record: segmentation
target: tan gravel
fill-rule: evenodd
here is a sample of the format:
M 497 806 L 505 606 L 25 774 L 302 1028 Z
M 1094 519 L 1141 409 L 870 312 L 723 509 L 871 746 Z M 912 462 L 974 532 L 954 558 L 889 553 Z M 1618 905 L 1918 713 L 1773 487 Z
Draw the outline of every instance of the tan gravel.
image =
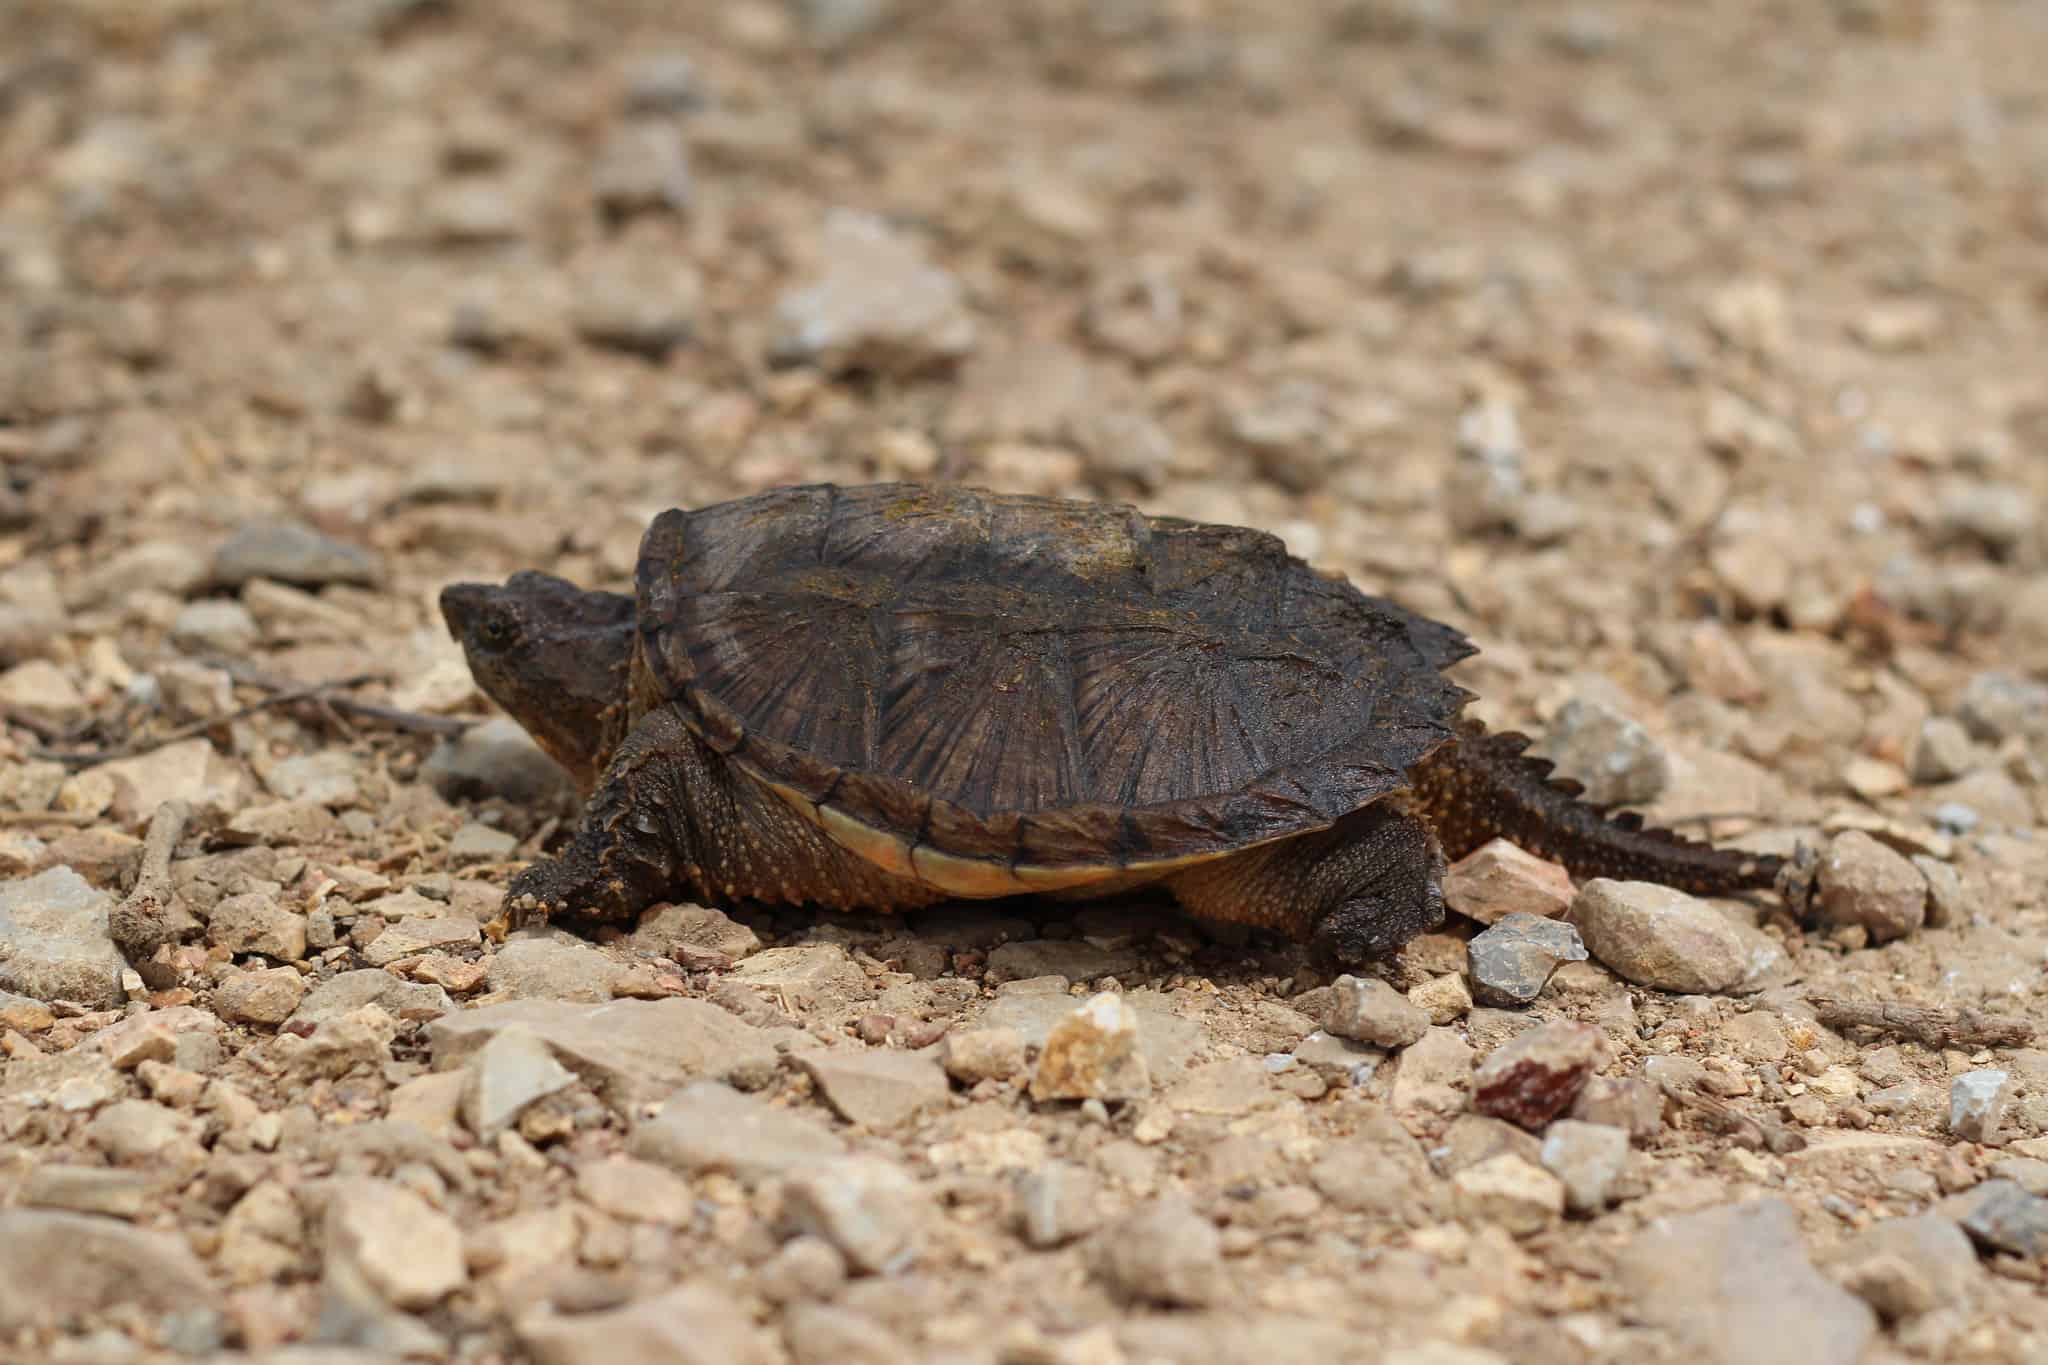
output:
M 1985 0 L 1703 6 L 1346 0 L 920 6 L 905 0 L 744 0 L 731 4 L 14 0 L 0 15 L 0 1358 L 29 1364 L 437 1360 L 1110 1365 L 1370 1358 L 1413 1365 L 1652 1361 L 2033 1362 L 2048 1357 L 2048 532 L 2047 30 L 2036 7 Z M 490 931 L 505 881 L 576 816 L 564 774 L 477 693 L 432 607 L 443 584 L 534 568 L 621 588 L 650 515 L 786 482 L 909 477 L 1138 501 L 1147 511 L 1266 526 L 1313 563 L 1466 629 L 1486 651 L 1458 670 L 1489 725 L 1521 728 L 1598 796 L 1798 863 L 1782 897 L 1711 903 L 1482 849 L 1446 888 L 1456 915 L 1371 976 L 1333 984 L 1288 944 L 1213 936 L 1149 904 L 941 907 L 903 920 L 672 906 L 596 940 Z

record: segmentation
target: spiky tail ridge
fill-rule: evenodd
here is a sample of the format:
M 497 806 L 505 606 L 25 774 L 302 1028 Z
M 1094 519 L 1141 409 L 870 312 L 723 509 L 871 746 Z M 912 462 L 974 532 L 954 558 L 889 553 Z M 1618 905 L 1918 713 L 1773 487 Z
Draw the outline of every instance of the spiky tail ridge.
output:
M 1563 864 L 1578 879 L 1598 877 L 1656 882 L 1702 896 L 1772 888 L 1783 862 L 1778 856 L 1718 848 L 1660 828 L 1648 827 L 1632 812 L 1612 813 L 1584 800 L 1578 782 L 1554 776 L 1550 761 L 1527 754 L 1530 738 L 1515 732 L 1488 733 L 1475 722 L 1464 721 L 1457 739 L 1434 752 L 1412 773 L 1415 796 L 1449 858 L 1455 860 L 1495 837 L 1506 838 L 1528 851 Z

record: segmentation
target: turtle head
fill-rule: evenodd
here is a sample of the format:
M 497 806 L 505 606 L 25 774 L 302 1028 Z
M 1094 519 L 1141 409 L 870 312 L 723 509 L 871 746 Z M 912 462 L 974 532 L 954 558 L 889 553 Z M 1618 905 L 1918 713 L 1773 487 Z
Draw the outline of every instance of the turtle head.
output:
M 552 575 L 529 571 L 515 574 L 502 585 L 464 583 L 448 586 L 439 597 L 441 612 L 453 637 L 461 644 L 476 683 L 509 714 L 588 792 L 629 725 L 628 681 L 634 645 L 634 600 L 631 596 L 586 590 Z

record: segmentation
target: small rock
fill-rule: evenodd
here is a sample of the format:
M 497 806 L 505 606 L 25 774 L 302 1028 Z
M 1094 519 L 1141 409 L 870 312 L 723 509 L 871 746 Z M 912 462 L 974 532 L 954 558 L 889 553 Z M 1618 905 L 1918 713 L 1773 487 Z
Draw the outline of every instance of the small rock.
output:
M 18 572 L 0 577 L 0 662 L 10 663 L 47 653 L 55 641 L 64 635 L 69 625 L 63 603 L 53 579 L 27 594 L 29 601 L 5 592 L 6 581 L 17 576 Z
M 680 130 L 666 120 L 636 118 L 612 129 L 599 149 L 591 171 L 592 189 L 601 208 L 610 216 L 618 218 L 645 211 L 681 212 L 688 207 L 693 189 L 685 144 Z
M 1719 1365 L 1856 1365 L 1875 1334 L 1875 1317 L 1867 1305 L 1814 1270 L 1799 1241 L 1797 1216 L 1784 1199 L 1766 1198 L 1655 1221 L 1635 1237 L 1617 1263 L 1631 1316 L 1668 1331 L 1687 1357 Z
M 680 1227 L 689 1224 L 695 1216 L 696 1196 L 687 1182 L 659 1165 L 616 1154 L 600 1160 L 586 1161 L 576 1169 L 578 1195 L 602 1213 L 630 1222 L 641 1222 Z
M 2019 485 L 1970 478 L 1950 485 L 1939 493 L 1930 521 L 1935 540 L 1944 544 L 1982 545 L 1998 556 L 2009 556 L 2028 543 L 2038 525 L 2036 508 L 2030 492 Z
M 1960 836 L 1968 834 L 1981 823 L 1981 815 L 1974 807 L 1960 802 L 1944 802 L 1936 805 L 1930 813 L 1932 823 L 1943 836 Z M 60 802 L 63 795 L 60 791 Z
M 845 1257 L 831 1243 L 820 1237 L 801 1235 L 791 1238 L 759 1269 L 756 1285 L 764 1298 L 775 1305 L 834 1297 L 847 1281 L 848 1269 Z
M 1398 1113 L 1421 1108 L 1447 1114 L 1463 1108 L 1471 1082 L 1474 1050 L 1450 1028 L 1432 1027 L 1424 1037 L 1403 1051 L 1398 1061 L 1389 1103 Z
M 573 789 L 567 773 L 546 754 L 517 722 L 506 716 L 496 716 L 439 745 L 421 766 L 420 776 L 444 796 L 451 798 L 499 796 L 523 806 L 540 805 L 568 796 Z
M 1546 1129 L 1540 1153 L 1541 1165 L 1564 1184 L 1567 1210 L 1577 1214 L 1596 1214 L 1608 1205 L 1615 1182 L 1622 1173 L 1630 1143 L 1630 1132 L 1620 1128 L 1560 1118 Z
M 1908 774 L 1916 784 L 1934 784 L 1952 780 L 1974 769 L 1979 761 L 1976 747 L 1962 721 L 1946 716 L 1929 718 L 1922 722 L 1909 756 Z
M 98 1166 L 46 1163 L 35 1166 L 20 1186 L 20 1206 L 133 1220 L 143 1213 L 156 1180 L 147 1172 Z
M 2048 1195 L 2048 1160 L 2038 1156 L 2011 1156 L 1992 1162 L 1991 1171 L 1994 1177 L 2011 1180 L 2033 1195 Z M 2048 1143 L 2038 1139 L 2022 1140 L 2032 1145 L 2036 1151 L 2048 1152 Z
M 1452 910 L 1484 924 L 1495 924 L 1510 913 L 1522 912 L 1555 919 L 1567 913 L 1575 893 L 1569 873 L 1559 864 L 1540 859 L 1504 839 L 1493 839 L 1451 866 L 1444 875 L 1442 885 L 1445 902 Z
M 1990 1145 L 1998 1145 L 2002 1140 L 1999 1131 L 2009 1106 L 2012 1093 L 2008 1072 L 2001 1070 L 1981 1069 L 1963 1073 L 1954 1078 L 1950 1091 L 1949 1131 L 1960 1139 Z
M 502 1029 L 524 1025 L 544 1039 L 557 1059 L 574 1072 L 614 1111 L 628 1115 L 702 1076 L 724 1071 L 740 1059 L 764 1054 L 773 1057 L 778 1034 L 750 1026 L 708 1001 L 688 997 L 657 1000 L 618 999 L 599 1006 L 540 1000 L 517 1001 L 443 1014 L 428 1027 L 435 1069 L 455 1067 Z
M 530 1105 L 575 1083 L 575 1074 L 558 1063 L 544 1041 L 529 1029 L 515 1026 L 498 1032 L 468 1060 L 460 1113 L 468 1129 L 486 1143 L 494 1142 L 500 1133 L 513 1126 Z
M 431 1018 L 451 1011 L 454 1004 L 444 989 L 430 984 L 409 982 L 384 971 L 367 968 L 338 974 L 314 986 L 306 995 L 290 1020 L 295 1024 L 309 1024 L 350 1014 L 367 1005 L 375 1005 L 395 1018 Z
M 1202 1026 L 1174 1012 L 1175 997 L 1153 990 L 1128 991 L 1122 999 L 1138 1016 L 1138 1047 L 1150 1076 L 1166 1078 L 1182 1074 L 1193 1059 L 1209 1049 L 1208 1033 Z M 1075 1005 L 1064 980 L 1057 978 L 1042 982 L 1022 981 L 999 987 L 996 998 L 981 1012 L 979 1027 L 1013 1027 L 1024 1035 L 1026 1046 L 1043 1049 L 1052 1032 L 1071 1014 Z
M 1857 340 L 1873 351 L 1898 352 L 1922 349 L 1938 335 L 1944 323 L 1939 303 L 1931 299 L 1901 299 L 1872 305 L 1851 322 L 1850 330 Z
M 479 926 L 474 919 L 443 914 L 430 916 L 409 916 L 387 926 L 363 951 L 363 959 L 372 966 L 381 967 L 405 958 L 439 949 L 477 945 L 481 940 Z
M 296 961 L 304 958 L 307 950 L 306 918 L 267 893 L 253 892 L 226 897 L 216 905 L 208 919 L 208 943 L 233 954 L 258 954 L 281 961 Z
M 174 1169 L 195 1166 L 205 1158 L 199 1143 L 202 1128 L 196 1119 L 149 1100 L 120 1100 L 102 1109 L 85 1128 L 90 1143 L 105 1153 L 115 1164 L 127 1166 L 149 1165 Z
M 470 822 L 459 828 L 450 838 L 446 850 L 450 859 L 457 864 L 498 861 L 510 857 L 517 846 L 517 840 L 508 832 L 477 822 Z
M 1604 1035 L 1592 1025 L 1553 1022 L 1530 1030 L 1485 1056 L 1473 1078 L 1474 1108 L 1482 1114 L 1502 1118 L 1534 1132 L 1569 1107 L 1600 1062 L 1605 1049 Z
M 206 1274 L 179 1234 L 141 1230 L 111 1218 L 32 1209 L 0 1209 L 0 1333 L 11 1337 L 30 1330 L 52 1331 L 117 1310 L 155 1315 L 210 1309 L 216 1298 Z
M 140 825 L 167 801 L 184 800 L 197 812 L 232 811 L 245 804 L 246 782 L 241 765 L 220 755 L 206 738 L 193 738 L 133 757 L 106 762 L 88 770 L 113 777 L 119 792 L 114 805 L 114 815 L 125 824 Z
M 1648 1078 L 1640 1076 L 1613 1078 L 1596 1076 L 1589 1078 L 1572 1106 L 1570 1117 L 1581 1122 L 1622 1128 L 1637 1142 L 1647 1142 L 1658 1136 L 1663 1126 L 1663 1095 L 1659 1086 Z
M 170 639 L 181 648 L 230 656 L 245 654 L 259 638 L 260 630 L 257 621 L 240 601 L 224 598 L 203 598 L 183 604 L 170 629 Z
M 892 1162 L 870 1157 L 841 1157 L 818 1164 L 791 1179 L 784 1193 L 784 1218 L 797 1231 L 820 1236 L 838 1249 L 856 1273 L 893 1273 L 910 1265 L 918 1253 L 928 1212 L 921 1191 L 909 1174 Z
M 1428 1014 L 1430 1023 L 1439 1026 L 1451 1024 L 1471 1011 L 1474 1002 L 1463 975 L 1446 975 L 1433 978 L 1417 985 L 1408 992 L 1409 1001 Z
M 1896 1322 L 1938 1309 L 1967 1310 L 1981 1274 L 1972 1244 L 1956 1224 L 1935 1214 L 1879 1221 L 1861 1230 L 1835 1252 L 1826 1268 L 1835 1279 L 1870 1304 L 1886 1322 Z
M 831 1107 L 844 1118 L 878 1133 L 898 1128 L 930 1109 L 944 1106 L 950 1093 L 944 1070 L 929 1057 L 913 1053 L 879 1050 L 847 1050 L 815 1050 L 798 1055 L 797 1062 L 811 1077 Z
M 1841 775 L 1842 782 L 1849 790 L 1866 801 L 1876 802 L 1904 791 L 1908 785 L 1907 774 L 1896 765 L 1863 755 L 1854 755 L 1844 764 Z
M 134 1014 L 93 1034 L 92 1042 L 118 1069 L 131 1070 L 148 1061 L 171 1062 L 187 1051 L 187 1040 L 212 1042 L 220 1026 L 214 1013 L 189 1006 L 176 1006 Z M 0 1010 L 0 1023 L 6 1022 L 5 1010 Z
M 1567 701 L 1554 717 L 1542 745 L 1535 752 L 1554 761 L 1560 774 L 1577 780 L 1585 786 L 1585 799 L 1598 804 L 1642 804 L 1656 800 L 1670 782 L 1670 757 L 1640 724 L 1598 698 L 1579 696 Z
M 1296 380 L 1281 383 L 1270 392 L 1232 407 L 1228 415 L 1229 433 L 1271 481 L 1292 492 L 1305 493 L 1321 488 L 1345 452 L 1335 436 L 1334 423 L 1320 386 L 1306 381 Z
M 380 567 L 374 555 L 358 547 L 340 543 L 302 524 L 286 521 L 272 521 L 248 524 L 223 543 L 215 553 L 210 575 L 212 581 L 225 587 L 239 587 L 253 578 L 268 579 L 301 587 L 320 587 L 335 584 L 373 585 L 380 576 Z
M 64 1000 L 100 1009 L 119 1006 L 124 998 L 119 978 L 128 965 L 109 935 L 109 917 L 115 903 L 113 895 L 95 888 L 69 866 L 57 866 L 28 879 L 0 883 L 0 989 L 42 1000 Z
M 1139 1044 L 1137 1015 L 1116 992 L 1101 992 L 1063 1017 L 1048 1034 L 1029 1088 L 1033 1100 L 1128 1100 L 1142 1097 L 1152 1090 L 1149 1070 Z
M 87 817 L 98 817 L 110 809 L 119 792 L 112 777 L 102 771 L 92 770 L 68 776 L 59 787 L 51 804 L 54 809 Z
M 222 1017 L 232 1021 L 274 1027 L 289 1020 L 302 1001 L 306 991 L 304 979 L 292 967 L 277 967 L 264 970 L 244 972 L 221 981 L 214 993 L 214 1005 Z
M 1734 634 L 1719 621 L 1704 621 L 1693 627 L 1686 636 L 1684 656 L 1686 677 L 1692 686 L 1721 700 L 1740 705 L 1751 705 L 1766 697 L 1767 689 L 1755 665 Z
M 1783 355 L 1792 343 L 1790 312 L 1783 289 L 1773 280 L 1747 276 L 1729 281 L 1719 286 L 1705 303 L 1708 323 L 1719 338 L 1727 344 L 1750 352 L 1762 360 Z
M 1715 994 L 1737 989 L 1756 971 L 1755 950 L 1735 922 L 1684 892 L 1647 882 L 1621 882 L 1602 878 L 1589 881 L 1579 893 L 1571 913 L 1595 958 L 1630 981 L 1657 989 L 1692 994 Z
M 792 7 L 810 44 L 824 51 L 833 52 L 841 50 L 882 27 L 889 19 L 895 7 L 894 0 L 796 0 Z
M 667 1291 L 638 1298 L 620 1307 L 590 1313 L 562 1314 L 545 1307 L 521 1316 L 513 1323 L 515 1335 L 535 1365 L 607 1365 L 611 1362 L 645 1362 L 662 1365 L 765 1365 L 775 1358 L 743 1307 L 727 1291 L 702 1283 L 685 1283 Z
M 418 232 L 432 243 L 449 247 L 479 246 L 516 240 L 526 234 L 531 210 L 517 191 L 501 177 L 461 176 L 432 182 L 420 205 Z
M 576 331 L 585 341 L 659 361 L 691 336 L 701 297 L 701 282 L 692 267 L 663 255 L 607 255 L 585 266 L 579 274 L 572 320 Z
M 1927 882 L 1926 928 L 1944 928 L 1959 925 L 1967 918 L 1967 906 L 1960 877 L 1953 866 L 1948 863 L 1924 854 L 1913 854 L 1912 861 Z
M 1466 410 L 1458 420 L 1455 459 L 1444 480 L 1442 495 L 1453 528 L 1471 536 L 1513 527 L 1528 496 L 1525 466 L 1526 450 L 1516 409 L 1508 402 L 1493 399 Z
M 267 638 L 344 643 L 360 639 L 370 628 L 364 617 L 310 591 L 285 585 L 266 578 L 251 579 L 241 590 L 241 599 Z
M 1973 739 L 1994 744 L 2009 736 L 2035 734 L 2048 725 L 2048 683 L 2037 682 L 2012 672 L 1988 671 L 1973 675 L 1956 701 L 1955 715 Z
M 191 546 L 180 541 L 151 541 L 120 550 L 98 563 L 75 584 L 65 584 L 65 596 L 74 606 L 91 607 L 114 603 L 125 603 L 147 592 L 163 592 L 179 598 L 202 584 L 207 576 L 207 563 Z
M 1468 968 L 1473 999 L 1481 1004 L 1503 1007 L 1524 1006 L 1537 998 L 1560 962 L 1587 960 L 1587 948 L 1573 924 L 1517 910 L 1508 914 L 1468 943 Z
M 453 1221 L 410 1190 L 385 1181 L 356 1178 L 339 1181 L 328 1197 L 322 1233 L 329 1258 L 344 1258 L 389 1303 L 407 1311 L 429 1308 L 463 1285 L 467 1277 L 461 1233 Z
M 1316 1029 L 1300 1041 L 1289 1054 L 1296 1063 L 1313 1071 L 1329 1084 L 1343 1086 L 1363 1085 L 1370 1080 L 1385 1057 L 1378 1049 Z
M 262 844 L 280 847 L 323 843 L 339 836 L 342 827 L 326 807 L 306 802 L 285 801 L 244 808 L 229 818 L 222 831 L 237 843 Z M 332 946 L 332 938 L 321 946 Z
M 768 949 L 748 957 L 734 968 L 727 979 L 747 985 L 773 999 L 788 1001 L 791 1008 L 827 1014 L 846 1005 L 871 999 L 875 993 L 873 984 L 843 946 L 835 943 L 818 943 Z
M 289 1071 L 304 1079 L 339 1079 L 355 1071 L 384 1066 L 391 1061 L 390 1046 L 397 1032 L 397 1021 L 376 1006 L 364 1006 L 354 1012 L 322 1021 L 308 1037 L 287 1029 L 277 1040 L 276 1051 Z
M 778 332 L 770 351 L 777 361 L 814 363 L 834 373 L 871 372 L 905 375 L 953 364 L 973 350 L 977 326 L 965 308 L 959 283 L 875 217 L 840 209 L 827 216 L 821 247 L 825 273 L 814 283 L 784 295 L 777 305 Z
M 62 668 L 47 659 L 30 659 L 0 673 L 0 708 L 67 730 L 83 719 L 88 709 L 86 699 Z
M 803 1112 L 775 1106 L 716 1082 L 695 1082 L 668 1098 L 656 1118 L 636 1124 L 627 1148 L 633 1156 L 689 1174 L 707 1171 L 728 1172 L 745 1182 L 794 1173 L 842 1155 L 845 1146 L 826 1126 Z
M 1013 1185 L 1013 1208 L 1018 1230 L 1027 1245 L 1043 1250 L 1062 1246 L 1094 1230 L 1101 1223 L 1098 1182 L 1086 1169 L 1065 1161 L 1051 1160 L 1018 1174 Z
M 985 1080 L 1006 1080 L 1022 1072 L 1025 1065 L 1025 1045 L 1022 1033 L 1015 1028 L 993 1027 L 949 1032 L 940 1044 L 940 1061 L 947 1075 L 964 1086 Z
M 629 112 L 637 114 L 673 114 L 689 112 L 706 104 L 711 97 L 695 63 L 687 53 L 671 51 L 653 53 L 633 59 L 624 74 L 624 105 Z
M 390 1121 L 408 1123 L 437 1136 L 447 1135 L 456 1126 L 468 1078 L 466 1072 L 454 1071 L 417 1076 L 394 1087 L 387 1102 L 386 1116 Z
M 1181 1199 L 1153 1199 L 1100 1232 L 1093 1241 L 1090 1260 L 1095 1272 L 1119 1298 L 1129 1301 L 1201 1308 L 1222 1301 L 1228 1293 L 1228 1273 L 1223 1262 L 1221 1238 L 1214 1225 Z
M 833 1304 L 814 1302 L 801 1302 L 791 1305 L 783 1318 L 783 1335 L 794 1365 L 894 1365 L 912 1355 L 906 1340 L 878 1317 Z
M 51 761 L 31 760 L 11 763 L 0 769 L 0 805 L 12 810 L 37 811 L 48 809 L 67 776 L 65 766 Z
M 737 962 L 761 951 L 761 942 L 754 930 L 735 921 L 718 909 L 693 905 L 660 905 L 648 911 L 627 941 L 634 950 L 662 957 L 674 957 L 682 947 L 706 949 Z
M 1991 1179 L 1945 1202 L 1938 1208 L 1942 1215 L 1953 1218 L 1972 1241 L 1985 1248 L 2030 1258 L 2048 1256 L 2048 1198 L 2032 1195 L 2011 1180 Z
M 1502 1153 L 1460 1170 L 1451 1179 L 1458 1212 L 1468 1220 L 1498 1225 L 1514 1237 L 1527 1236 L 1542 1230 L 1562 1214 L 1566 1204 L 1566 1187 L 1556 1175 L 1511 1153 Z
M 1861 925 L 1875 942 L 1886 942 L 1916 930 L 1924 923 L 1927 881 L 1906 857 L 1860 831 L 1852 830 L 1835 836 L 1819 869 L 1817 905 L 1822 919 L 1831 925 Z
M 596 945 L 551 930 L 536 936 L 511 938 L 490 958 L 486 978 L 491 991 L 509 1000 L 538 998 L 596 1003 L 610 999 L 622 968 L 621 963 Z
M 1738 1015 L 1724 1022 L 1721 1032 L 1723 1044 L 1743 1060 L 1755 1062 L 1781 1062 L 1788 1056 L 1790 1048 L 1783 1028 L 1775 1015 L 1761 1009 L 1747 1014 Z
M 1431 1026 L 1431 1018 L 1424 1010 L 1379 979 L 1343 975 L 1332 984 L 1333 997 L 1324 1025 L 1330 1033 L 1389 1049 L 1399 1049 L 1418 1041 Z

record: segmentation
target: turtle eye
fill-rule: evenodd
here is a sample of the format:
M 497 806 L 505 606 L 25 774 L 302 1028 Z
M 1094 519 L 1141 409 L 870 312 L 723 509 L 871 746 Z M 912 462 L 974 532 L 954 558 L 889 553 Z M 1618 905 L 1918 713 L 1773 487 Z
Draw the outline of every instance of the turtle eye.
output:
M 477 635 L 480 643 L 490 649 L 502 649 L 508 647 L 514 640 L 517 634 L 514 624 L 507 615 L 495 612 L 485 616 L 478 624 Z

